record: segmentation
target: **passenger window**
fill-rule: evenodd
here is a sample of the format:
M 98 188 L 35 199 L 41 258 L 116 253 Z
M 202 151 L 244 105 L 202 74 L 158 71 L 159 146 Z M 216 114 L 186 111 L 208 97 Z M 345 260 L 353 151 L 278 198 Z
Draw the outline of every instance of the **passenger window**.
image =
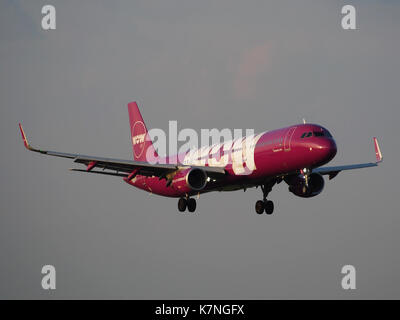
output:
M 306 132 L 302 134 L 301 137 L 302 138 L 304 138 L 306 136 L 307 132 Z
M 307 136 L 305 137 L 311 137 L 312 136 L 312 132 L 308 132 Z
M 313 133 L 315 137 L 319 137 L 324 136 L 324 133 L 322 132 L 313 132 Z

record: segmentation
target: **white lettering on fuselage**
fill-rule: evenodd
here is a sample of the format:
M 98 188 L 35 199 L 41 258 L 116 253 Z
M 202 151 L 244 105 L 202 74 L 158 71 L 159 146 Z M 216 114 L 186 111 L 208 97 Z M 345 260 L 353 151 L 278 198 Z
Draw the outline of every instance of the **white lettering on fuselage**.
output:
M 236 175 L 250 175 L 256 168 L 254 156 L 255 147 L 258 141 L 264 133 L 259 134 L 237 139 L 223 143 L 203 147 L 199 149 L 193 149 L 186 153 L 183 160 L 183 164 L 188 165 L 196 165 L 203 166 L 207 164 L 210 166 L 219 167 L 224 167 L 232 163 L 232 169 Z

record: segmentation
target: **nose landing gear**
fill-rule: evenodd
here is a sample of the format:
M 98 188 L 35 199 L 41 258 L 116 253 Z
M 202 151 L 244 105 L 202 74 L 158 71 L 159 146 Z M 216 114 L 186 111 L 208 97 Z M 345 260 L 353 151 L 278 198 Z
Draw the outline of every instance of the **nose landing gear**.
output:
M 275 182 L 271 184 L 260 185 L 263 193 L 263 200 L 258 200 L 255 205 L 255 210 L 257 214 L 261 214 L 265 211 L 266 214 L 270 215 L 273 213 L 274 209 L 274 204 L 271 200 L 267 200 L 267 196 L 272 189 L 272 187 L 275 183 Z

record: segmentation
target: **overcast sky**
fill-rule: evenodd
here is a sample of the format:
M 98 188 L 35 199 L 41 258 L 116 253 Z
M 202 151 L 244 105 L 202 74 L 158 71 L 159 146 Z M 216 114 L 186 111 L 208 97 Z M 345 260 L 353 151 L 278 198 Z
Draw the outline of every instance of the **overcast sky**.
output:
M 160 299 L 191 298 L 262 299 L 285 298 L 400 298 L 399 258 L 400 226 L 399 183 L 400 135 L 400 2 L 396 1 L 147 1 L 22 1 L 0 0 L 0 198 L 0 298 L 156 298 Z M 177 212 L 177 200 L 147 194 L 128 185 L 118 178 L 69 172 L 72 161 L 30 153 L 23 148 L 17 125 L 20 120 L 32 144 L 52 150 L 126 159 L 132 159 L 127 103 L 134 100 L 138 102 L 148 128 L 168 129 L 168 120 L 178 120 L 178 129 L 225 128 L 251 128 L 258 132 L 300 123 L 302 118 L 328 127 L 337 142 L 338 154 L 331 164 L 346 164 L 375 161 L 372 136 L 379 137 L 384 160 L 380 167 L 340 173 L 315 199 L 301 199 L 288 192 L 286 184 L 277 185 L 268 197 L 276 203 L 273 216 L 257 215 L 254 210 L 255 201 L 262 198 L 260 189 L 202 195 L 198 201 L 196 215 L 183 215 Z M 341 267 L 346 264 L 355 265 L 357 272 L 357 290 L 344 292 L 341 287 Z M 50 292 L 41 289 L 41 267 L 48 263 L 57 269 L 57 290 Z M 341 6 L 352 3 L 357 11 L 357 30 L 342 30 L 341 25 Z M 57 30 L 44 31 L 41 27 L 41 7 L 50 3 L 56 7 Z

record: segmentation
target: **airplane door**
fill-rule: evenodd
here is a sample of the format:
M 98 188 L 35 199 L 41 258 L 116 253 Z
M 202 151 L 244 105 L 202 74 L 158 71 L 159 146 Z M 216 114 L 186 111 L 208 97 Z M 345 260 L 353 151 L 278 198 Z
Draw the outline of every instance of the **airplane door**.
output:
M 291 141 L 294 133 L 297 127 L 291 127 L 287 132 L 284 139 L 284 151 L 290 151 L 291 149 Z

